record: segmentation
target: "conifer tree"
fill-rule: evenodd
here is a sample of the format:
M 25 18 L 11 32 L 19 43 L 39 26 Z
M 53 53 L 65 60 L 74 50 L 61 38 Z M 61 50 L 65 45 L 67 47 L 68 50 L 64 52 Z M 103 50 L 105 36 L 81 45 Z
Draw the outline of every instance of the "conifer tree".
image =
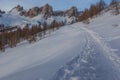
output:
M 3 31 L 0 35 L 0 50 L 4 52 L 5 50 L 5 40 L 4 33 Z
M 116 15 L 120 14 L 119 9 L 119 3 L 120 1 L 118 0 L 112 0 L 110 4 L 110 6 L 114 6 L 115 7 L 115 11 Z
M 44 22 L 43 29 L 43 35 L 45 38 L 47 28 L 47 24 L 48 23 Z
M 42 29 L 40 23 L 37 28 L 38 32 L 38 36 L 41 40 L 42 38 Z
M 100 12 L 105 9 L 107 5 L 106 4 L 104 1 L 105 0 L 100 0 L 99 4 L 98 2 L 98 6 L 99 12 Z

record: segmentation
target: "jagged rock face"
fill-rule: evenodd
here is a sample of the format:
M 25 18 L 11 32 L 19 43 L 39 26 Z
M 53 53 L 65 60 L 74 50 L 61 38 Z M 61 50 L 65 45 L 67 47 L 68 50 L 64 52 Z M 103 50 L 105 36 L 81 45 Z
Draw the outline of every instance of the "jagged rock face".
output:
M 27 11 L 22 11 L 19 13 L 21 16 L 25 16 L 26 12 Z M 26 17 L 27 17 L 27 16 L 26 15 Z
M 15 10 L 16 8 L 19 13 L 19 15 L 27 17 L 32 18 L 39 15 L 40 14 L 42 14 L 45 19 L 46 19 L 51 16 L 53 15 L 54 16 L 63 16 L 67 15 L 69 18 L 73 16 L 77 17 L 78 13 L 77 8 L 75 7 L 73 7 L 66 11 L 59 11 L 53 12 L 53 10 L 52 6 L 51 6 L 48 4 L 45 5 L 41 7 L 34 7 L 28 10 L 29 11 L 24 10 L 24 8 L 23 7 L 19 5 L 16 7 L 15 6 Z
M 14 7 L 18 10 L 16 11 L 22 11 L 23 9 L 23 7 L 19 5 L 16 6 L 18 7 Z
M 38 15 L 40 12 L 41 11 L 39 7 L 34 7 L 32 8 L 27 11 L 25 11 L 25 10 L 20 12 L 20 15 L 23 16 L 29 17 L 32 18 Z
M 44 18 L 46 18 L 50 17 L 53 13 L 53 9 L 50 5 L 46 4 L 45 6 L 38 8 L 40 7 L 34 7 L 28 10 L 29 11 L 23 11 L 23 9 L 20 13 L 21 16 L 24 16 L 32 18 L 40 14 L 41 12 L 43 14 Z M 19 6 L 17 10 L 20 8 Z M 19 11 L 20 11 L 20 10 L 19 9 Z
M 27 14 L 28 14 L 30 18 L 37 16 L 40 12 L 39 7 L 33 7 L 33 8 L 29 10 Z
M 16 7 L 12 8 L 9 12 L 13 14 L 15 14 L 13 13 L 18 14 L 22 16 L 25 14 L 23 12 L 25 11 L 23 7 L 24 6 L 17 5 Z M 16 12 L 17 12 L 18 13 L 16 13 Z
M 74 7 L 70 8 L 70 9 L 66 11 L 67 16 L 70 17 L 75 16 L 75 18 L 78 14 L 78 11 L 76 7 Z
M 41 12 L 45 18 L 50 17 L 53 13 L 53 9 L 50 5 L 46 4 L 46 5 L 42 7 L 42 11 Z

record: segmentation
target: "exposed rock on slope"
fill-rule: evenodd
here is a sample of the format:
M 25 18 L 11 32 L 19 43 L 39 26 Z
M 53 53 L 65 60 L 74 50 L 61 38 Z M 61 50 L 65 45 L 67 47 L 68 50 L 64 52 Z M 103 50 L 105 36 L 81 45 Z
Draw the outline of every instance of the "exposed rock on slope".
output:
M 78 14 L 78 11 L 76 7 L 74 7 L 70 8 L 70 9 L 66 11 L 67 16 L 70 17 L 75 16 L 75 18 Z
M 44 6 L 40 7 L 34 7 L 28 10 L 29 11 L 25 10 L 24 9 L 23 7 L 19 5 L 11 10 L 11 11 L 15 9 L 16 9 L 17 12 L 18 10 L 19 15 L 31 18 L 38 16 L 40 14 L 42 14 L 45 19 L 48 19 L 46 18 L 53 16 L 51 15 L 56 16 L 64 16 L 66 13 L 66 16 L 70 17 L 69 18 L 73 16 L 76 17 L 78 16 L 78 11 L 76 7 L 72 7 L 69 9 L 65 11 L 53 11 L 52 5 L 51 7 L 49 4 L 45 4 Z
M 22 8 L 19 4 L 16 8 L 18 12 L 19 11 L 21 16 L 25 16 L 31 18 L 32 18 L 39 15 L 40 14 L 44 14 L 42 15 L 46 18 L 50 17 L 53 13 L 53 9 L 52 6 L 51 6 L 48 4 L 45 5 L 41 7 L 34 7 L 30 9 L 27 11 L 23 10 L 23 6 Z M 20 11 L 21 11 L 21 12 L 20 13 Z
M 17 5 L 17 7 L 14 7 L 18 10 L 16 11 L 23 11 L 23 6 Z
M 23 8 L 25 7 L 18 5 L 12 9 L 8 12 L 3 15 L 1 13 L 0 15 L 4 17 L 1 17 L 0 22 L 0 24 L 3 24 L 9 26 L 13 26 L 20 25 L 20 26 L 27 23 L 28 24 L 38 24 L 38 22 L 41 22 L 41 24 L 44 24 L 45 21 L 48 25 L 52 24 L 50 23 L 55 20 L 56 21 L 59 23 L 64 22 L 66 24 L 70 24 L 76 21 L 77 19 L 77 13 L 78 15 L 77 9 L 76 7 L 72 7 L 72 8 L 66 11 L 53 11 L 52 5 L 51 7 L 49 4 L 47 4 L 41 7 L 36 7 L 38 6 L 29 9 L 27 10 Z
M 53 10 L 52 6 L 51 6 L 48 4 L 46 4 L 46 5 L 42 7 L 42 12 L 41 12 L 45 18 L 49 17 L 53 14 Z
M 40 12 L 39 7 L 34 7 L 28 11 L 28 16 L 31 18 L 37 16 Z

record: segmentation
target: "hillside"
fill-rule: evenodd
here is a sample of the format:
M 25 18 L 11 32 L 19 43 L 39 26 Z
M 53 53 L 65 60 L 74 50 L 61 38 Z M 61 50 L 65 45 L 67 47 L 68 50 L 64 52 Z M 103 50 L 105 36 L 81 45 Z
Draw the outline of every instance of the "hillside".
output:
M 119 24 L 120 19 L 120 15 L 116 16 L 112 14 L 112 11 L 107 11 L 109 12 L 104 12 L 103 14 L 96 17 L 92 19 L 90 19 L 90 24 L 85 24 L 81 22 L 76 23 L 71 25 L 67 25 L 54 32 L 50 34 L 47 34 L 45 38 L 32 44 L 29 44 L 29 43 L 25 41 L 21 43 L 16 47 L 11 49 L 12 48 L 8 48 L 4 53 L 0 52 L 0 80 L 81 80 L 79 79 L 86 80 L 120 80 L 120 43 L 120 22 Z

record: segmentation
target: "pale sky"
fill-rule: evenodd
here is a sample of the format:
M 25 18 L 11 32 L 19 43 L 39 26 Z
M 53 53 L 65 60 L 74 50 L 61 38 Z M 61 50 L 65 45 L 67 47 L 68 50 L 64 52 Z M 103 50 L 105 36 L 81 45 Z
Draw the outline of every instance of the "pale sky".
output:
M 95 3 L 99 1 L 100 0 L 0 0 L 0 9 L 3 10 L 8 11 L 14 7 L 19 4 L 21 5 L 26 9 L 28 9 L 35 6 L 40 6 L 38 7 L 45 5 L 47 3 L 51 5 L 52 7 L 53 5 L 53 9 L 56 10 L 64 10 L 68 9 L 73 6 L 75 6 L 79 9 L 77 10 L 83 10 L 84 8 L 88 8 L 89 7 L 91 3 Z M 108 3 L 112 0 L 103 0 L 107 3 Z

